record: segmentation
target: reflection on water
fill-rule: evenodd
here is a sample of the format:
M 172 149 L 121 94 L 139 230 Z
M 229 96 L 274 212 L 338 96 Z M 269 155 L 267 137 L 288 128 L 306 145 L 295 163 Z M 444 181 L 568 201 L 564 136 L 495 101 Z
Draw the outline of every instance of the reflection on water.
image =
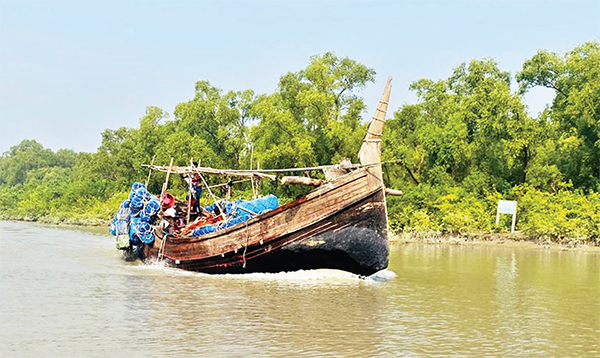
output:
M 113 248 L 112 238 L 100 233 L 22 223 L 0 222 L 0 351 L 12 356 L 164 356 L 169 355 L 227 357 L 266 356 L 312 356 L 316 357 L 363 356 L 493 355 L 498 356 L 600 356 L 600 255 L 594 253 L 562 252 L 494 247 L 410 244 L 392 247 L 389 271 L 367 280 L 332 269 L 289 273 L 211 276 L 162 267 L 124 262 Z

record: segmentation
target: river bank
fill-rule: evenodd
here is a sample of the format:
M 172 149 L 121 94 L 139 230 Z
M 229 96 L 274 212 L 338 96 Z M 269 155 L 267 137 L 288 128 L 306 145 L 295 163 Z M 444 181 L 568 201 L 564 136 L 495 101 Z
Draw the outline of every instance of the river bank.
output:
M 562 238 L 543 237 L 528 235 L 518 231 L 514 233 L 490 233 L 468 234 L 442 233 L 435 232 L 431 233 L 404 232 L 399 234 L 391 233 L 388 240 L 393 243 L 412 243 L 435 244 L 466 245 L 482 245 L 512 247 L 542 249 L 566 251 L 567 250 L 587 252 L 596 252 L 600 254 L 600 242 L 587 240 Z
M 0 220 L 9 221 L 34 222 L 38 223 L 62 226 L 75 226 L 98 227 L 108 227 L 110 224 L 110 220 L 97 218 L 83 217 L 67 218 L 69 217 L 41 216 L 17 216 L 0 213 Z
M 485 245 L 556 250 L 569 250 L 600 253 L 600 242 L 580 239 L 570 239 L 527 235 L 518 231 L 514 233 L 489 233 L 463 234 L 432 232 L 412 232 L 390 233 L 389 238 L 390 243 L 412 243 L 435 244 L 466 245 Z M 30 222 L 69 227 L 85 227 L 108 228 L 110 220 L 94 218 L 71 218 L 44 216 L 40 217 L 17 217 L 4 214 L 0 214 L 0 220 Z

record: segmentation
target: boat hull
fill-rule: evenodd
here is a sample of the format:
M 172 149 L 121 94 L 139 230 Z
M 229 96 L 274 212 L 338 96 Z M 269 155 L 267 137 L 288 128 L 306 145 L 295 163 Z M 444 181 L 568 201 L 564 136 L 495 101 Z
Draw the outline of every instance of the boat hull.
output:
M 360 275 L 369 275 L 386 268 L 388 264 L 387 218 L 383 188 L 372 183 L 366 171 L 358 171 L 348 175 L 329 187 L 319 189 L 300 199 L 263 216 L 239 225 L 219 234 L 210 235 L 206 238 L 157 240 L 153 248 L 148 248 L 146 252 L 150 260 L 164 259 L 167 264 L 179 268 L 193 271 L 222 274 L 228 273 L 277 272 L 324 268 L 345 270 Z
M 376 198 L 367 198 L 325 220 L 318 222 L 292 234 L 282 236 L 266 245 L 260 243 L 252 247 L 247 247 L 220 257 L 201 260 L 180 260 L 178 264 L 170 262 L 174 266 L 188 270 L 210 273 L 239 273 L 292 271 L 324 268 L 345 270 L 360 275 L 370 275 L 388 266 L 388 247 L 385 232 L 386 228 L 381 224 L 385 217 L 384 210 L 376 210 Z

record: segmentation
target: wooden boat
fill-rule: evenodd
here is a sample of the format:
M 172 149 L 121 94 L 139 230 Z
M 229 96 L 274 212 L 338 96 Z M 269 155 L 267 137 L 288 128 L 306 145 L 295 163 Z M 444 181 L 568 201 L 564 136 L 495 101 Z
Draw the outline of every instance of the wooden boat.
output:
M 328 181 L 301 198 L 235 226 L 199 237 L 173 237 L 157 235 L 154 243 L 143 248 L 146 259 L 151 261 L 164 260 L 168 265 L 187 270 L 218 274 L 229 273 L 276 272 L 324 268 L 345 270 L 360 275 L 369 275 L 388 267 L 388 256 L 386 192 L 382 179 L 381 154 L 381 139 L 391 87 L 391 77 L 387 83 L 359 152 L 360 165 L 337 167 L 343 174 Z

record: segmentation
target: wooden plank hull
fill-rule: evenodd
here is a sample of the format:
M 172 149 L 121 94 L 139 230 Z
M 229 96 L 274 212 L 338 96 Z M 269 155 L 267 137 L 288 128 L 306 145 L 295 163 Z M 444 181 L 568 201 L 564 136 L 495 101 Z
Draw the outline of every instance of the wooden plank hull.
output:
M 262 216 L 228 229 L 198 238 L 175 238 L 157 239 L 152 248 L 145 248 L 149 260 L 164 258 L 169 265 L 188 270 L 210 273 L 233 273 L 274 272 L 324 268 L 339 269 L 362 275 L 369 275 L 387 267 L 388 263 L 387 218 L 384 189 L 380 182 L 372 180 L 368 170 L 360 169 L 311 192 L 306 196 Z

